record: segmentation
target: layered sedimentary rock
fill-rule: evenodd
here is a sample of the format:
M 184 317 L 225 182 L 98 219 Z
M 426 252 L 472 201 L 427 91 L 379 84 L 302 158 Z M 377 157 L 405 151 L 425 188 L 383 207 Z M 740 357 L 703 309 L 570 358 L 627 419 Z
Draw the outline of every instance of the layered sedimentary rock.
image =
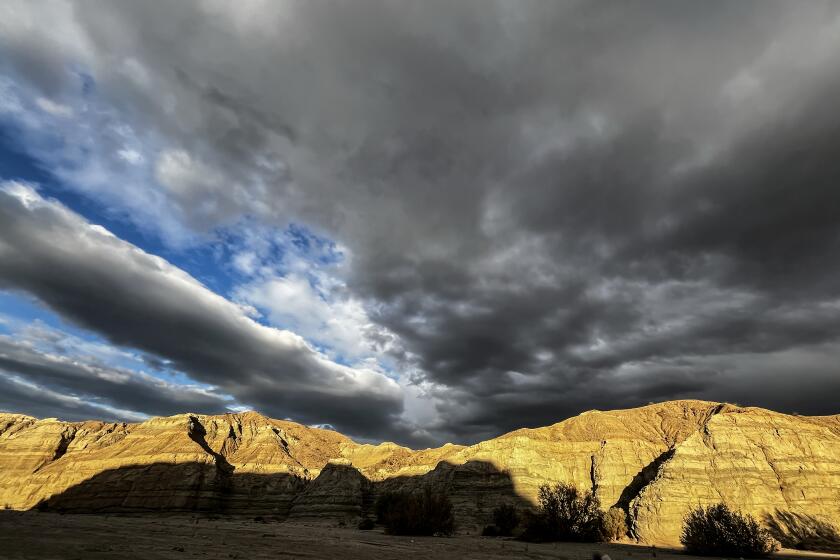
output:
M 303 489 L 295 499 L 289 510 L 289 517 L 293 519 L 314 519 L 333 518 L 355 520 L 364 516 L 372 509 L 373 487 L 372 482 L 346 460 L 329 462 L 315 479 Z
M 671 457 L 661 466 L 653 482 L 645 486 L 630 506 L 638 536 L 643 540 L 669 542 L 678 540 L 681 522 L 688 508 L 701 504 L 724 502 L 737 506 L 769 522 L 785 512 L 803 514 L 811 518 L 836 522 L 840 517 L 840 439 L 824 422 L 757 409 L 737 409 L 712 417 L 697 431 L 675 448 Z
M 232 514 L 272 515 L 280 518 L 354 521 L 370 514 L 376 495 L 386 490 L 432 488 L 449 493 L 460 530 L 475 531 L 488 522 L 493 508 L 504 502 L 527 508 L 534 504 L 539 485 L 565 481 L 594 492 L 604 508 L 619 507 L 626 511 L 633 536 L 645 542 L 676 543 L 684 514 L 690 507 L 724 501 L 767 522 L 796 531 L 804 524 L 827 528 L 840 524 L 840 416 L 804 417 L 701 401 L 675 401 L 628 410 L 588 412 L 545 428 L 519 430 L 472 446 L 447 445 L 440 448 L 416 451 L 393 444 L 359 444 L 340 434 L 250 413 L 209 416 L 186 414 L 134 424 L 92 422 L 70 423 L 0 413 L 0 503 L 17 510 L 38 507 L 68 511 L 208 511 Z

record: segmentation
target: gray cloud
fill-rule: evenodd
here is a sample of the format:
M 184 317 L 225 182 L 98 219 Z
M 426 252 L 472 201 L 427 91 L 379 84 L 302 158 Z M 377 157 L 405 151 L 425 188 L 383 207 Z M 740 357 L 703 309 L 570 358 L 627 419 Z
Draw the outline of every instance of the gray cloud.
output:
M 394 355 L 418 383 L 428 385 L 437 413 L 431 437 L 467 440 L 521 426 L 548 423 L 590 407 L 605 408 L 689 396 L 818 412 L 830 409 L 830 390 L 796 394 L 787 379 L 829 389 L 823 357 L 838 337 L 838 167 L 840 119 L 833 107 L 840 91 L 840 8 L 834 2 L 625 2 L 620 4 L 462 1 L 457 2 L 247 3 L 86 3 L 72 11 L 70 30 L 44 43 L 37 28 L 7 41 L 8 68 L 45 94 L 75 88 L 60 81 L 61 57 L 51 43 L 85 44 L 68 55 L 92 74 L 100 97 L 133 129 L 155 132 L 155 175 L 163 205 L 134 208 L 142 227 L 164 207 L 189 231 L 211 231 L 244 215 L 275 225 L 298 220 L 343 243 L 352 255 L 347 287 L 367 304 L 370 317 L 399 338 Z M 238 388 L 223 388 L 257 405 L 277 406 L 257 397 L 276 393 L 275 380 L 261 376 L 270 357 L 246 335 L 202 325 L 201 345 L 173 328 L 166 344 L 156 338 L 155 325 L 172 324 L 170 315 L 145 317 L 118 328 L 123 313 L 95 303 L 96 311 L 78 309 L 64 277 L 60 287 L 16 275 L 17 286 L 40 295 L 56 309 L 113 339 L 177 361 L 197 379 L 218 380 L 234 360 L 214 350 L 236 346 Z M 334 396 L 337 417 L 373 434 L 379 420 L 361 421 L 357 401 Z M 796 373 L 768 365 L 776 356 L 800 356 Z M 306 416 L 322 400 L 295 399 L 297 412 Z M 400 409 L 387 399 L 373 408 L 395 415 Z M 178 309 L 196 323 L 203 309 Z M 30 71 L 27 60 L 44 60 Z

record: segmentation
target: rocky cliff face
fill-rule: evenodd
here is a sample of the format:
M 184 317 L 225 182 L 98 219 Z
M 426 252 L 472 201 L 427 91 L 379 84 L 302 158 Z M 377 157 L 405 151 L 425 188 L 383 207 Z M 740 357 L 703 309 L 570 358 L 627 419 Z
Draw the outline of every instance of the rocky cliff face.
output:
M 630 505 L 638 537 L 651 541 L 678 541 L 680 524 L 686 510 L 692 506 L 723 501 L 735 505 L 768 521 L 788 511 L 834 522 L 840 521 L 840 439 L 825 423 L 807 418 L 784 415 L 760 409 L 737 409 L 711 417 L 700 429 L 674 448 L 672 456 L 662 464 L 653 481 L 644 487 Z
M 250 413 L 207 416 L 186 414 L 134 424 L 92 422 L 72 423 L 0 413 L 0 505 L 16 509 L 43 507 L 68 511 L 199 511 L 352 521 L 370 514 L 376 494 L 385 490 L 431 485 L 450 494 L 460 530 L 476 530 L 488 522 L 493 508 L 504 501 L 526 507 L 534 503 L 540 484 L 565 481 L 595 492 L 604 508 L 619 507 L 627 512 L 633 536 L 645 542 L 677 543 L 682 519 L 689 507 L 724 501 L 769 523 L 795 525 L 798 519 L 828 527 L 840 524 L 840 416 L 804 417 L 701 401 L 677 401 L 628 410 L 586 413 L 545 428 L 519 430 L 469 447 L 450 445 L 418 452 L 393 444 L 361 445 L 340 434 Z

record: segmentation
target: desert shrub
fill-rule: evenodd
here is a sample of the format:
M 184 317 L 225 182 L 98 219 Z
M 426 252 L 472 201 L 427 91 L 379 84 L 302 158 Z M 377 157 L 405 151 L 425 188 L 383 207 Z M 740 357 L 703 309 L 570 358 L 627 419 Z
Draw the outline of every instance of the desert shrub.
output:
M 421 492 L 388 492 L 381 495 L 377 501 L 376 506 L 377 520 L 384 525 L 387 533 L 397 535 L 451 535 L 454 530 L 454 520 L 451 502 L 445 494 L 433 491 L 429 486 Z
M 363 518 L 359 523 L 357 527 L 360 530 L 370 530 L 374 529 L 375 525 L 374 521 L 369 518 Z
M 498 534 L 502 536 L 510 536 L 520 523 L 520 518 L 516 507 L 510 504 L 503 504 L 493 509 L 493 524 L 498 530 Z
M 761 527 L 752 516 L 742 514 L 729 508 L 724 503 L 704 507 L 700 506 L 690 511 L 685 519 L 680 540 L 689 553 L 703 555 L 753 557 L 766 556 L 778 549 L 778 545 L 769 532 Z
M 627 534 L 628 530 L 626 522 L 626 514 L 621 508 L 613 507 L 608 510 L 604 517 L 604 535 L 607 539 L 616 540 L 623 538 Z
M 559 483 L 553 487 L 546 485 L 540 487 L 538 496 L 539 507 L 537 512 L 530 512 L 525 519 L 525 529 L 522 539 L 538 542 L 563 541 L 599 542 L 605 539 L 604 515 L 600 508 L 599 500 L 589 491 L 581 492 L 572 484 Z

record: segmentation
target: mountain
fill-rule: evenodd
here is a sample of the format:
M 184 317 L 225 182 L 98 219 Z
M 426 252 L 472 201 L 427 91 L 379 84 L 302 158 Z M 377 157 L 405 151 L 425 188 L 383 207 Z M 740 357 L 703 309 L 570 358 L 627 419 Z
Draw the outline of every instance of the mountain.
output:
M 689 507 L 722 501 L 755 515 L 791 544 L 820 532 L 834 534 L 840 522 L 840 416 L 807 417 L 720 403 L 686 400 L 615 411 L 591 411 L 544 428 L 522 429 L 470 446 L 448 444 L 437 449 L 413 450 L 392 443 L 360 444 L 336 432 L 271 419 L 254 412 L 213 416 L 184 414 L 137 423 L 69 422 L 0 413 L 0 503 L 11 509 L 43 509 L 72 512 L 153 512 L 200 511 L 299 519 L 342 520 L 350 522 L 370 513 L 377 494 L 386 490 L 431 485 L 450 494 L 460 530 L 475 531 L 488 522 L 493 508 L 503 501 L 530 508 L 541 484 L 565 481 L 595 492 L 604 508 L 619 507 L 626 511 L 632 536 L 645 543 L 677 543 L 682 520 Z

